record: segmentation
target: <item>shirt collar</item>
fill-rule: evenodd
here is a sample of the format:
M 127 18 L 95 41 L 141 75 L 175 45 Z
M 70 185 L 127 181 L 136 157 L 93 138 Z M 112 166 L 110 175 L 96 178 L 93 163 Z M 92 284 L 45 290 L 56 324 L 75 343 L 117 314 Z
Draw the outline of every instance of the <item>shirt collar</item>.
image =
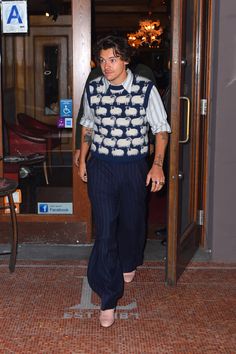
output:
M 131 88 L 133 80 L 133 74 L 130 69 L 127 69 L 127 76 L 123 83 L 117 86 L 123 86 L 124 89 L 129 93 L 131 93 Z M 105 92 L 107 92 L 108 88 L 111 87 L 116 87 L 115 85 L 111 85 L 109 81 L 103 76 L 103 80 L 105 88 Z

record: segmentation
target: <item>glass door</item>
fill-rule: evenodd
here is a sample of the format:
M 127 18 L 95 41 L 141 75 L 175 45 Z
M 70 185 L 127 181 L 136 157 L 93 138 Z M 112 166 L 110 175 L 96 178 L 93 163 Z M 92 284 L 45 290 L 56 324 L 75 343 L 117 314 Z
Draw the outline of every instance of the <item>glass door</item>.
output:
M 50 7 L 40 2 L 28 1 L 29 32 L 24 35 L 2 35 L 2 79 L 3 95 L 2 99 L 3 109 L 3 176 L 18 180 L 18 192 L 20 196 L 17 210 L 18 214 L 56 215 L 63 214 L 73 214 L 72 171 L 73 160 L 72 151 L 73 124 L 72 97 L 72 68 L 73 64 L 72 45 L 72 19 L 71 12 L 72 6 L 70 1 L 64 3 L 63 7 L 55 6 Z M 69 112 L 64 113 L 66 107 Z
M 199 148 L 201 139 L 200 128 L 199 130 L 201 116 L 200 109 L 201 91 L 202 85 L 201 81 L 203 66 L 201 65 L 202 55 L 202 49 L 204 45 L 201 41 L 201 33 L 203 24 L 202 11 L 204 1 L 198 0 L 177 0 L 172 2 L 172 73 L 171 96 L 171 119 L 172 133 L 170 143 L 169 200 L 168 225 L 168 254 L 166 280 L 167 284 L 174 285 L 199 246 L 200 228 L 198 225 L 197 219 L 200 200 L 199 194 L 201 190 L 200 166 L 204 162 L 199 159 Z
M 73 159 L 75 140 L 76 120 L 84 85 L 90 70 L 91 48 L 91 2 L 86 0 L 66 0 L 55 2 L 50 6 L 50 1 L 41 1 L 27 0 L 28 14 L 28 33 L 2 34 L 1 38 L 2 92 L 0 122 L 1 127 L 0 134 L 0 157 L 1 176 L 18 180 L 18 200 L 17 207 L 18 221 L 27 222 L 45 222 L 64 223 L 64 228 L 59 227 L 58 235 L 67 228 L 69 234 L 74 236 L 74 240 L 84 239 L 89 242 L 91 235 L 91 223 L 90 208 L 86 187 L 79 179 L 77 168 L 73 165 Z M 6 220 L 5 215 L 0 215 L 0 220 Z

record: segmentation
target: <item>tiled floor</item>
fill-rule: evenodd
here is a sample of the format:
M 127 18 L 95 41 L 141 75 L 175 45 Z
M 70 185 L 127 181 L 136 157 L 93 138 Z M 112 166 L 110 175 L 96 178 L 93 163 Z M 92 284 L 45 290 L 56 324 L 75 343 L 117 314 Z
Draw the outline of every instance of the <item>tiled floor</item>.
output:
M 236 354 L 236 265 L 193 262 L 184 273 L 176 288 L 166 287 L 164 283 L 164 262 L 147 261 L 139 269 L 133 283 L 125 285 L 125 295 L 120 302 L 116 312 L 116 322 L 112 327 L 107 329 L 101 328 L 98 321 L 99 307 L 99 301 L 96 295 L 91 292 L 86 280 L 86 260 L 75 261 L 61 260 L 40 261 L 32 260 L 18 260 L 15 273 L 10 274 L 8 270 L 6 260 L 0 259 L 0 270 L 1 287 L 0 296 L 0 353 L 49 353 L 116 354 L 120 353 L 131 354 L 162 354 L 183 353 Z

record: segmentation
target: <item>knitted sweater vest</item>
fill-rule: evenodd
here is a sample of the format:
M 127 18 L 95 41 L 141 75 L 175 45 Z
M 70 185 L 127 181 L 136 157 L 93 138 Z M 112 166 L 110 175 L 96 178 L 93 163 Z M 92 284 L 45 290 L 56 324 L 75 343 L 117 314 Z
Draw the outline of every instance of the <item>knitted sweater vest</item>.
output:
M 116 161 L 127 161 L 140 159 L 147 155 L 148 151 L 148 125 L 146 117 L 146 110 L 148 103 L 150 92 L 153 86 L 152 82 L 140 76 L 134 76 L 131 88 L 131 92 L 127 92 L 122 85 L 118 86 L 114 86 L 110 85 L 107 91 L 105 92 L 104 84 L 102 78 L 100 77 L 90 82 L 87 91 L 88 100 L 90 107 L 94 110 L 95 116 L 93 141 L 91 147 L 91 154 L 102 159 Z

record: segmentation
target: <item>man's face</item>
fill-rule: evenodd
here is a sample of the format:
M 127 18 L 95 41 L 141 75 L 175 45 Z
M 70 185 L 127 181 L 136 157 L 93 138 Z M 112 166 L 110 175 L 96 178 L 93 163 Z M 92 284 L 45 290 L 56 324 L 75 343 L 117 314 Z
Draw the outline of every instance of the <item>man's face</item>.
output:
M 126 70 L 126 66 L 129 62 L 124 61 L 118 56 L 115 55 L 113 48 L 108 48 L 110 49 L 101 50 L 100 53 L 100 63 L 101 69 L 104 75 L 107 79 L 109 81 L 114 85 L 118 85 L 122 83 L 126 78 L 127 75 Z

